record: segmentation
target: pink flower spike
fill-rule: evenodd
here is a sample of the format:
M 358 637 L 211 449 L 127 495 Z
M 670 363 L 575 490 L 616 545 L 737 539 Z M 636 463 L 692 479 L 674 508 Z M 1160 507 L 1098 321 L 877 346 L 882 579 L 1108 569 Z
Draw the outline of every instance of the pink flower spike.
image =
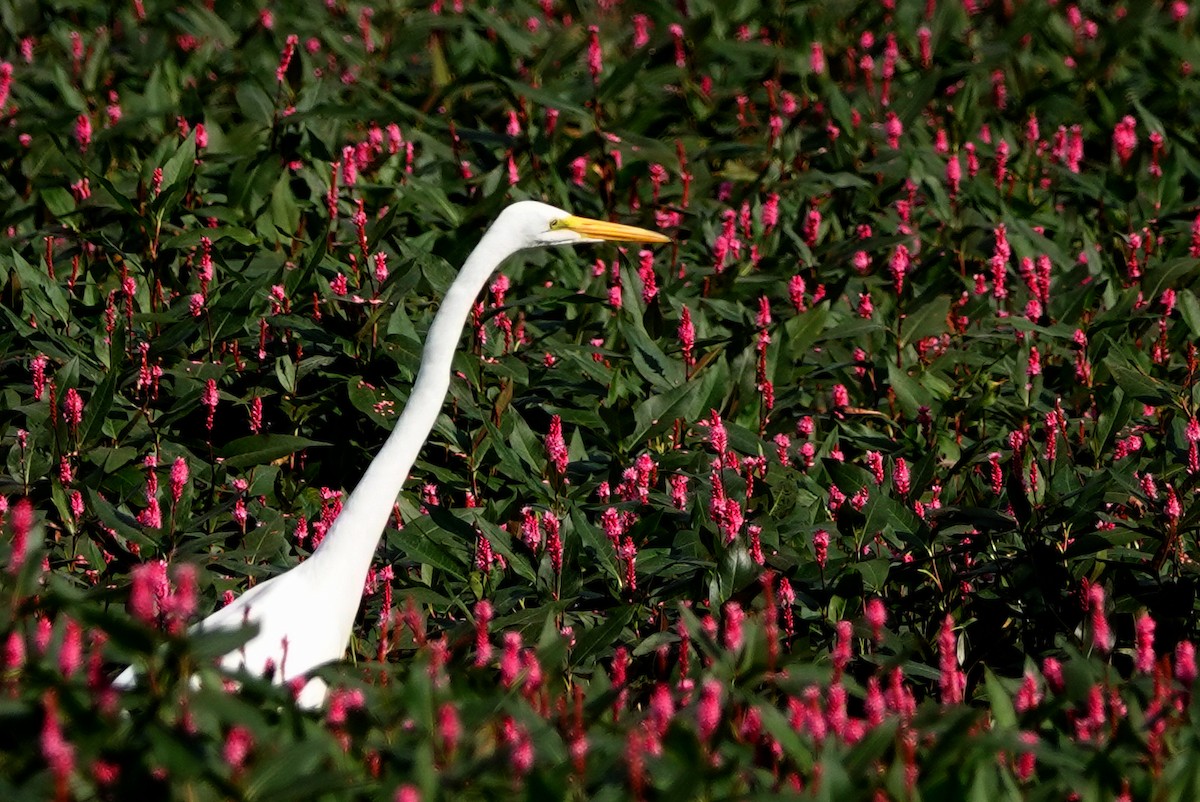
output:
M 253 737 L 248 729 L 237 724 L 228 732 L 222 751 L 222 755 L 227 765 L 236 771 L 242 768 L 249 753 L 253 746 Z
M 549 462 L 560 477 L 565 475 L 569 460 L 568 451 L 562 429 L 562 422 L 559 415 L 552 415 L 549 432 L 546 439 L 546 449 Z
M 886 607 L 881 599 L 876 597 L 868 600 L 865 609 L 865 617 L 872 631 L 872 637 L 876 644 L 881 644 L 883 637 L 883 627 L 886 625 L 887 615 Z
M 1177 644 L 1175 652 L 1175 677 L 1185 686 L 1189 688 L 1194 684 L 1197 678 L 1197 670 L 1194 645 L 1189 640 L 1183 640 Z
M 958 704 L 963 702 L 965 687 L 965 677 L 960 668 L 957 655 L 958 641 L 954 631 L 954 619 L 948 614 L 945 618 L 938 637 L 938 649 L 940 657 L 940 672 L 939 685 L 941 692 L 941 700 L 943 704 Z
M 1136 670 L 1142 673 L 1149 674 L 1153 672 L 1155 663 L 1154 638 L 1156 623 L 1148 612 L 1142 612 L 1135 621 L 1136 642 L 1135 663 Z
M 598 34 L 599 28 L 594 25 L 589 25 L 588 30 L 589 38 L 587 60 L 588 68 L 594 82 L 598 83 L 600 75 L 603 69 L 602 53 Z
M 492 649 L 488 634 L 488 627 L 493 614 L 492 605 L 486 599 L 482 599 L 474 607 L 475 621 L 475 645 L 476 653 L 474 665 L 479 668 L 485 666 L 491 661 Z
M 25 498 L 21 498 L 10 511 L 9 522 L 12 534 L 12 551 L 9 563 L 9 571 L 13 574 L 19 573 L 27 557 L 29 538 L 34 523 L 34 512 L 31 502 Z
M 1093 633 L 1093 644 L 1096 649 L 1103 654 L 1107 654 L 1112 648 L 1112 635 L 1104 608 L 1105 596 L 1103 587 L 1097 583 L 1089 585 L 1088 592 L 1088 601 Z
M 703 684 L 697 710 L 697 719 L 701 741 L 708 741 L 719 726 L 721 715 L 721 684 L 717 679 L 709 678 Z

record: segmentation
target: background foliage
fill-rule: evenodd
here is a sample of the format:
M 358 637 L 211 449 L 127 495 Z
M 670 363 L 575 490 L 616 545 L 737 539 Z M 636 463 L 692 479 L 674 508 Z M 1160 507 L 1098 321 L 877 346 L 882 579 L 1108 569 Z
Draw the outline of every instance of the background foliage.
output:
M 0 13 L 0 227 L 0 426 L 6 542 L 0 793 L 5 799 L 211 798 L 736 797 L 789 794 L 834 799 L 1175 798 L 1196 796 L 1194 686 L 1196 418 L 1198 98 L 1196 13 L 1182 2 L 564 3 L 215 4 L 142 2 L 108 5 L 11 2 Z M 286 691 L 246 677 L 240 693 L 182 679 L 231 647 L 227 637 L 187 638 L 182 623 L 304 558 L 386 435 L 419 364 L 422 335 L 461 262 L 499 208 L 522 197 L 667 231 L 675 243 L 645 254 L 608 247 L 525 254 L 507 263 L 466 328 L 449 400 L 382 541 L 348 659 L 319 671 L 337 690 L 324 713 L 297 712 Z M 107 684 L 120 664 L 148 663 L 147 687 L 118 696 Z M 555 466 L 554 416 L 569 459 Z

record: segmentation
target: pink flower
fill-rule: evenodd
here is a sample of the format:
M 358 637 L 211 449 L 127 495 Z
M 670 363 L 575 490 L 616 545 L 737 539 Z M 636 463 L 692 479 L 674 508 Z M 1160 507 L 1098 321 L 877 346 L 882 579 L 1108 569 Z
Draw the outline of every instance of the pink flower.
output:
M 833 387 L 832 399 L 834 408 L 838 410 L 846 408 L 849 404 L 849 392 L 844 384 L 838 384 Z
M 1087 595 L 1091 617 L 1091 621 L 1093 633 L 1093 646 L 1103 654 L 1107 654 L 1112 647 L 1112 635 L 1104 608 L 1105 600 L 1104 588 L 1096 582 L 1089 586 Z
M 162 603 L 169 596 L 169 585 L 165 561 L 159 560 L 136 565 L 131 572 L 131 586 L 129 602 L 130 611 L 134 617 L 147 624 L 153 625 L 157 623 Z
M 676 509 L 681 510 L 686 509 L 687 501 L 688 477 L 684 475 L 671 475 L 668 481 L 672 504 Z
M 722 690 L 720 682 L 712 677 L 702 683 L 701 696 L 697 710 L 697 719 L 701 741 L 708 741 L 719 726 L 721 714 L 721 696 Z
M 80 625 L 73 619 L 68 618 L 64 629 L 63 638 L 58 657 L 59 669 L 64 677 L 71 678 L 79 669 L 83 663 L 81 631 Z
M 1149 613 L 1143 612 L 1137 618 L 1135 624 L 1136 640 L 1135 667 L 1137 671 L 1148 674 L 1153 672 L 1155 660 L 1154 645 L 1154 637 L 1156 625 L 1154 620 Z
M 1126 164 L 1132 156 L 1137 144 L 1136 126 L 1137 122 L 1134 117 L 1127 115 L 1115 126 L 1112 139 L 1114 150 L 1122 165 Z
M 562 573 L 563 546 L 560 533 L 561 524 L 553 512 L 546 512 L 542 517 L 542 526 L 546 533 L 546 550 L 551 559 L 551 566 L 556 576 Z
M 918 31 L 919 55 L 921 64 L 923 68 L 927 69 L 931 66 L 932 62 L 931 32 L 928 27 L 922 26 Z
M 725 634 L 724 639 L 726 649 L 732 652 L 740 650 L 743 644 L 743 625 L 745 614 L 741 606 L 735 601 L 731 601 L 725 607 Z
M 1014 705 L 1016 712 L 1023 713 L 1036 707 L 1041 703 L 1042 693 L 1036 677 L 1032 671 L 1026 671 L 1023 681 L 1014 699 Z
M 963 701 L 965 688 L 965 676 L 960 669 L 957 654 L 958 642 L 954 630 L 954 621 L 951 615 L 946 615 L 939 633 L 938 644 L 940 672 L 939 683 L 942 704 L 958 704 Z
M 298 36 L 294 34 L 290 34 L 286 39 L 285 46 L 282 52 L 279 64 L 276 71 L 277 82 L 282 83 L 292 60 L 298 40 Z
M 779 217 L 778 205 L 780 197 L 778 193 L 770 193 L 764 203 L 761 212 L 761 219 L 764 227 L 768 232 L 777 225 Z
M 1018 756 L 1015 771 L 1017 779 L 1021 782 L 1028 782 L 1033 776 L 1036 766 L 1036 754 L 1031 750 L 1021 752 Z M 1029 746 L 1037 745 L 1039 739 L 1035 732 L 1021 732 L 1020 739 Z
M 946 171 L 946 179 L 949 186 L 951 198 L 955 197 L 959 191 L 962 177 L 962 168 L 957 154 L 953 154 L 947 162 Z
M 644 303 L 648 304 L 659 294 L 653 267 L 654 253 L 649 250 L 639 250 L 639 261 L 638 273 L 643 286 L 642 297 Z
M 1181 505 L 1173 486 L 1168 485 L 1167 492 L 1167 497 L 1164 512 L 1168 520 L 1172 525 L 1176 525 L 1182 513 Z
M 4 116 L 5 108 L 9 98 L 12 82 L 13 67 L 11 62 L 0 62 L 0 117 Z
M 577 186 L 583 186 L 585 182 L 588 165 L 588 161 L 587 157 L 581 155 L 572 161 L 570 166 L 571 170 L 572 182 Z
M 649 18 L 644 14 L 634 14 L 631 20 L 633 24 L 634 30 L 633 44 L 635 49 L 640 49 L 644 47 L 648 44 L 650 39 L 648 30 L 649 26 Z
M 90 119 L 87 114 L 79 114 L 76 119 L 75 128 L 75 137 L 78 143 L 81 152 L 86 152 L 91 143 L 92 137 L 92 127 Z
M 683 69 L 686 65 L 686 54 L 683 28 L 678 24 L 671 24 L 669 27 L 669 32 L 673 38 L 675 54 L 675 66 Z
M 10 558 L 9 571 L 14 574 L 18 573 L 23 565 L 27 555 L 29 535 L 33 526 L 34 516 L 32 505 L 28 499 L 22 498 L 11 509 L 9 522 L 12 532 L 12 553 Z
M 822 43 L 818 42 L 812 42 L 810 46 L 809 61 L 809 67 L 812 73 L 819 75 L 825 74 L 826 68 L 826 61 Z
M 899 149 L 900 139 L 903 134 L 903 125 L 898 116 L 893 112 L 889 111 L 885 118 L 884 128 L 886 140 L 889 147 L 893 149 Z
M 516 680 L 520 667 L 519 659 L 522 640 L 519 632 L 506 632 L 503 639 L 504 643 L 500 664 L 500 680 L 503 687 L 510 688 Z
M 1008 177 L 1007 164 L 1010 152 L 1010 147 L 1006 140 L 1001 139 L 996 148 L 996 160 L 994 177 L 997 188 L 1001 187 Z
M 598 35 L 598 27 L 594 25 L 589 25 L 588 30 L 589 38 L 587 60 L 589 70 L 594 82 L 598 82 L 599 76 L 603 69 L 602 53 Z
M 803 236 L 806 243 L 810 248 L 815 246 L 817 242 L 822 219 L 820 211 L 816 209 L 810 209 L 806 215 L 805 222 L 803 228 Z
M 1040 354 L 1036 346 L 1031 346 L 1026 371 L 1028 377 L 1032 378 L 1041 374 L 1042 371 L 1040 359 Z
M 867 601 L 865 609 L 865 617 L 872 631 L 872 638 L 877 644 L 882 642 L 883 633 L 882 630 L 886 623 L 887 617 L 886 607 L 881 599 L 874 597 Z
M 678 328 L 678 334 L 683 353 L 685 365 L 689 368 L 695 364 L 695 357 L 693 351 L 695 343 L 695 330 L 692 320 L 690 311 L 687 306 L 682 306 L 680 321 Z
M 1197 676 L 1197 671 L 1194 646 L 1189 640 L 1182 640 L 1177 644 L 1175 652 L 1175 677 L 1184 685 L 1189 687 L 1195 683 Z
M 907 248 L 904 244 L 899 244 L 889 261 L 889 268 L 896 286 L 896 294 L 899 295 L 903 292 L 905 278 L 911 266 L 911 260 L 909 252 Z
M 903 457 L 896 457 L 893 473 L 893 484 L 896 492 L 902 496 L 907 496 L 910 491 L 910 476 L 909 469 L 905 460 Z
M 152 497 L 148 499 L 148 505 L 137 517 L 137 521 L 145 527 L 157 529 L 162 526 L 161 508 L 156 497 Z
M 68 798 L 67 785 L 70 776 L 74 769 L 75 755 L 74 747 L 64 738 L 58 715 L 57 698 L 53 690 L 47 690 L 43 697 L 44 716 L 40 740 L 42 755 L 55 777 L 56 783 L 62 791 L 57 797 L 64 799 Z
M 214 421 L 216 408 L 219 402 L 219 393 L 215 379 L 206 379 L 205 388 L 201 396 L 201 404 L 207 408 L 207 416 L 206 427 L 211 431 Z
M 438 709 L 438 736 L 444 751 L 450 755 L 454 752 L 462 735 L 462 727 L 456 706 L 451 702 L 446 702 Z
M 853 631 L 851 621 L 843 620 L 836 624 L 836 638 L 832 656 L 834 669 L 835 683 L 841 677 L 852 656 L 852 637 Z
M 824 530 L 818 530 L 813 536 L 813 542 L 816 561 L 819 567 L 823 569 L 826 565 L 829 542 L 830 542 L 829 533 Z
M 481 599 L 475 606 L 474 610 L 475 620 L 475 644 L 476 654 L 474 663 L 475 667 L 483 667 L 489 663 L 492 655 L 492 647 L 488 634 L 488 626 L 491 620 L 493 613 L 492 605 L 485 599 Z
M 73 387 L 67 390 L 64 396 L 63 405 L 64 418 L 75 434 L 82 421 L 83 407 L 83 401 L 76 389 Z
M 1043 661 L 1042 670 L 1043 676 L 1045 677 L 1050 688 L 1055 693 L 1061 693 L 1065 687 L 1065 683 L 1061 662 L 1053 657 L 1048 657 Z
M 40 401 L 44 395 L 46 384 L 46 368 L 49 362 L 48 357 L 40 353 L 31 360 L 30 369 L 34 400 Z
M 236 771 L 242 768 L 253 745 L 253 737 L 248 729 L 236 724 L 228 733 L 222 750 L 222 756 L 226 763 Z
M 561 416 L 553 415 L 550 424 L 550 430 L 546 439 L 546 448 L 549 461 L 559 476 L 564 476 L 568 465 L 569 457 L 562 430 Z

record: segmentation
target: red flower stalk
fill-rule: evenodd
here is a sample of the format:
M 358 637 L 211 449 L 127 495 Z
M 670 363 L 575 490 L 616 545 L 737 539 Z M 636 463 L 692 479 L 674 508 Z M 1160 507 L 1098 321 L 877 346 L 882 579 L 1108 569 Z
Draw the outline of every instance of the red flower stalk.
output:
M 69 780 L 75 765 L 75 751 L 73 746 L 64 738 L 58 716 L 57 698 L 54 690 L 47 690 L 43 697 L 44 718 L 40 739 L 40 744 L 43 757 L 50 768 L 55 780 L 56 798 L 64 800 L 69 798 Z
M 1061 693 L 1065 687 L 1065 682 L 1060 661 L 1053 657 L 1048 657 L 1043 661 L 1042 670 L 1043 676 L 1045 677 L 1050 688 L 1055 693 Z
M 1127 114 L 1115 127 L 1112 138 L 1114 151 L 1122 165 L 1128 164 L 1137 145 L 1136 127 L 1137 123 L 1136 119 Z
M 79 427 L 81 424 L 84 405 L 82 398 L 74 387 L 70 387 L 64 395 L 63 404 L 64 419 L 70 428 L 73 436 L 77 436 Z
M 481 599 L 475 606 L 474 610 L 475 620 L 475 644 L 476 654 L 474 662 L 475 667 L 482 667 L 487 665 L 490 661 L 492 653 L 492 646 L 489 639 L 488 627 L 493 615 L 492 605 L 485 599 Z
M 500 680 L 504 688 L 511 688 L 517 678 L 520 667 L 520 651 L 522 644 L 522 638 L 518 632 L 505 632 L 503 639 L 503 650 L 500 662 Z
M 734 652 L 741 650 L 744 640 L 743 625 L 745 618 L 745 613 L 740 605 L 735 601 L 730 601 L 725 608 L 725 622 L 724 643 L 727 650 Z
M 886 625 L 887 615 L 886 607 L 881 599 L 874 597 L 867 601 L 865 608 L 865 617 L 872 631 L 872 638 L 876 644 L 881 644 L 883 637 L 883 627 Z
M 569 459 L 562 428 L 561 416 L 553 415 L 550 422 L 550 429 L 546 439 L 546 450 L 549 461 L 559 476 L 565 476 Z
M 14 574 L 18 573 L 21 569 L 27 556 L 29 536 L 33 527 L 34 515 L 32 504 L 28 499 L 22 498 L 12 507 L 9 518 L 9 523 L 12 534 L 12 549 L 9 564 L 9 571 Z
M 721 714 L 721 699 L 722 689 L 721 684 L 717 679 L 709 678 L 704 681 L 701 687 L 701 695 L 697 709 L 697 720 L 700 737 L 702 741 L 708 741 L 716 730 L 720 722 Z
M 205 388 L 201 396 L 201 404 L 207 408 L 206 428 L 211 431 L 213 426 L 216 408 L 219 402 L 219 393 L 215 379 L 210 378 L 206 382 Z
M 437 721 L 437 728 L 438 736 L 443 752 L 449 757 L 455 752 L 462 734 L 462 727 L 457 710 L 453 702 L 447 702 L 442 704 L 438 710 Z
M 823 530 L 819 530 L 813 534 L 813 542 L 815 558 L 819 568 L 824 569 L 827 559 L 828 548 L 830 539 L 827 531 Z
M 1112 635 L 1104 608 L 1105 596 L 1103 587 L 1097 583 L 1089 586 L 1087 593 L 1088 602 L 1091 619 L 1093 646 L 1102 654 L 1106 654 L 1112 649 Z
M 852 641 L 853 631 L 852 622 L 843 619 L 836 624 L 836 639 L 832 655 L 834 670 L 834 683 L 839 681 L 852 656 Z
M 1182 640 L 1177 644 L 1175 652 L 1175 678 L 1188 689 L 1195 683 L 1197 676 L 1197 670 L 1194 645 L 1189 640 Z
M 630 662 L 628 651 L 623 645 L 615 650 L 611 666 L 610 679 L 612 687 L 618 691 L 617 697 L 614 701 L 613 712 L 615 718 L 619 717 L 621 712 L 625 709 L 628 697 L 628 689 L 626 688 L 627 674 Z
M 71 678 L 82 665 L 83 660 L 82 649 L 82 631 L 79 624 L 75 620 L 68 618 L 64 630 L 63 638 L 58 657 L 59 670 L 65 678 Z
M 593 79 L 594 83 L 598 83 L 600 75 L 603 69 L 602 53 L 598 35 L 598 27 L 591 24 L 588 28 L 589 40 L 587 58 L 588 69 Z
M 292 60 L 299 37 L 295 34 L 289 34 L 286 39 L 285 44 L 276 73 L 277 82 L 282 83 Z
M 896 457 L 893 473 L 893 485 L 897 493 L 902 496 L 908 496 L 911 490 L 909 469 L 904 457 Z
M 963 701 L 965 688 L 965 676 L 960 669 L 957 654 L 958 641 L 954 631 L 954 621 L 951 615 L 947 615 L 940 630 L 938 641 L 940 675 L 939 684 L 943 704 L 958 704 Z
M 563 546 L 560 533 L 561 524 L 558 518 L 551 512 L 547 512 L 542 516 L 541 524 L 545 533 L 546 551 L 550 556 L 552 569 L 556 575 L 560 575 L 562 570 L 563 552 Z
M 1026 671 L 1022 684 L 1014 699 L 1015 712 L 1022 713 L 1035 708 L 1039 705 L 1042 699 L 1042 692 L 1037 679 L 1032 671 Z
M 253 736 L 248 729 L 239 725 L 235 725 L 231 728 L 226 737 L 222 752 L 222 756 L 226 763 L 236 772 L 242 768 L 254 744 Z

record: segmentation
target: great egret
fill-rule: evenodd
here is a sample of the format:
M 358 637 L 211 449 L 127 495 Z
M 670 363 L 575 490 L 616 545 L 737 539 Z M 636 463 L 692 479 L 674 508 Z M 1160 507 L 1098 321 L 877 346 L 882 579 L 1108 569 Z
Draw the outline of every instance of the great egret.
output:
M 445 295 L 428 332 L 421 363 L 407 404 L 391 433 L 317 549 L 306 561 L 260 584 L 194 626 L 193 631 L 234 630 L 248 623 L 258 624 L 258 633 L 241 647 L 221 657 L 220 665 L 230 671 L 242 668 L 259 676 L 270 670 L 276 683 L 302 678 L 315 667 L 341 658 L 347 646 L 371 560 L 397 497 L 420 450 L 435 423 L 449 388 L 452 358 L 476 297 L 502 260 L 523 249 L 604 241 L 659 243 L 670 241 L 662 234 L 630 226 L 579 217 L 541 202 L 523 201 L 508 206 L 485 233 Z M 325 694 L 324 682 L 310 680 L 298 696 L 298 704 L 310 707 L 322 704 Z M 116 686 L 132 687 L 137 675 L 132 665 L 116 678 Z

